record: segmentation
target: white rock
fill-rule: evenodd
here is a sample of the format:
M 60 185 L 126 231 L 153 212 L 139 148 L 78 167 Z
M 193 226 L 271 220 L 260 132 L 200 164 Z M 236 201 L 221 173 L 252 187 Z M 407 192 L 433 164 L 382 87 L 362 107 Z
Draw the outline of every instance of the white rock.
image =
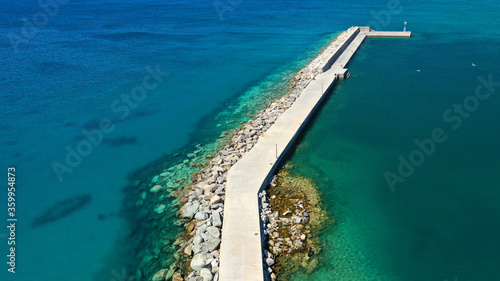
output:
M 202 236 L 197 235 L 193 240 L 193 244 L 200 244 L 204 242 L 204 240 Z
M 212 211 L 212 225 L 216 227 L 221 227 L 222 225 L 221 216 L 220 218 L 220 213 L 217 211 Z
M 190 264 L 191 268 L 196 271 L 198 271 L 202 269 L 207 265 L 206 262 L 205 256 L 201 254 L 196 254 L 193 258 Z
M 200 205 L 200 202 L 196 201 L 193 201 L 190 205 L 189 203 L 185 205 L 184 206 L 181 210 L 181 217 L 191 219 L 197 211 Z
M 202 279 L 205 281 L 212 281 L 213 279 L 213 278 L 212 274 L 210 270 L 206 268 L 202 268 L 200 272 L 200 276 L 204 278 Z
M 214 238 L 220 238 L 220 231 L 217 227 L 213 226 L 209 226 L 211 227 L 207 227 L 207 233 Z
M 267 265 L 270 266 L 274 265 L 275 261 L 271 258 L 266 258 L 266 260 L 265 260 Z
M 218 268 L 219 264 L 218 264 L 217 260 L 214 259 L 211 263 L 212 270 L 213 269 Z
M 202 245 L 200 244 L 195 244 L 192 248 L 193 253 L 196 254 L 200 253 L 202 250 Z
M 196 235 L 202 235 L 200 234 L 205 233 L 208 226 L 205 224 L 201 225 L 196 231 Z
M 203 211 L 199 211 L 201 212 L 197 212 L 194 217 L 195 217 L 196 220 L 201 221 L 202 221 L 207 219 L 207 213 Z
M 221 240 L 219 239 L 213 239 L 208 241 L 203 244 L 203 248 L 207 250 L 209 252 L 211 252 L 218 248 L 218 247 L 220 244 Z

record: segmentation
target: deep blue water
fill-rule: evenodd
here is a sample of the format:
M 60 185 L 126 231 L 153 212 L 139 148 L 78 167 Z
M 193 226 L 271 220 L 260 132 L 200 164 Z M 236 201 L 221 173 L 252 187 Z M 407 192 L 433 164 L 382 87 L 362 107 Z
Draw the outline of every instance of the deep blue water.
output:
M 8 273 L 5 265 L 0 273 L 1 280 L 78 280 L 91 280 L 95 272 L 108 264 L 121 264 L 110 259 L 116 240 L 126 234 L 126 222 L 119 216 L 128 175 L 152 161 L 181 147 L 199 142 L 203 131 L 217 131 L 217 115 L 230 103 L 249 103 L 260 94 L 254 86 L 276 83 L 306 63 L 337 33 L 353 25 L 375 24 L 386 30 L 401 30 L 404 20 L 415 33 L 414 39 L 399 41 L 369 40 L 356 57 L 351 70 L 353 77 L 341 85 L 339 97 L 351 98 L 355 92 L 372 99 L 353 98 L 350 110 L 365 112 L 365 117 L 326 108 L 324 114 L 349 119 L 348 130 L 337 129 L 331 134 L 352 144 L 354 140 L 372 145 L 376 151 L 396 145 L 385 166 L 397 166 L 397 154 L 411 152 L 413 138 L 427 135 L 446 108 L 474 91 L 478 75 L 499 74 L 499 4 L 493 1 L 402 1 L 388 12 L 389 1 L 203 1 L 62 1 L 46 10 L 35 1 L 1 1 L 0 8 L 0 137 L 1 169 L 6 173 L 7 167 L 15 166 L 17 187 L 16 274 Z M 441 164 L 431 163 L 420 170 L 407 183 L 435 190 L 442 185 L 429 184 L 424 171 L 434 165 L 454 172 L 448 177 L 440 177 L 442 184 L 452 185 L 482 181 L 474 202 L 466 191 L 459 197 L 465 202 L 481 209 L 483 222 L 464 226 L 460 233 L 453 227 L 441 231 L 457 233 L 458 242 L 477 241 L 475 256 L 484 258 L 486 245 L 493 251 L 498 244 L 473 235 L 472 229 L 483 230 L 498 221 L 497 197 L 494 191 L 498 183 L 497 172 L 495 101 L 494 95 L 471 122 L 463 125 L 462 137 L 451 135 L 443 154 L 433 157 Z M 458 268 L 473 267 L 458 260 L 451 262 L 446 256 L 457 256 L 465 244 L 446 252 L 433 248 L 443 244 L 439 239 L 433 247 L 415 246 L 432 254 L 413 259 L 418 253 L 400 254 L 401 249 L 395 248 L 391 267 L 370 256 L 376 270 L 384 270 L 399 280 L 409 280 L 409 276 L 419 276 L 412 264 L 427 260 L 417 271 L 424 272 L 432 267 L 428 280 L 452 279 L 456 275 L 462 280 L 496 280 L 499 272 L 492 270 L 481 279 L 462 272 Z M 91 194 L 92 198 L 88 206 L 58 221 L 32 229 L 31 222 L 54 203 L 81 194 Z M 85 137 L 82 130 L 92 131 L 107 117 L 114 129 L 103 135 L 103 141 L 70 167 L 66 160 L 68 149 L 75 149 Z M 424 246 L 429 228 L 413 226 L 404 216 L 393 217 L 388 215 L 386 219 L 410 233 L 404 240 L 418 233 Z M 403 190 L 425 190 L 401 186 L 386 206 L 398 205 L 416 210 L 429 201 L 406 204 L 414 197 Z M 136 92 L 150 72 L 148 68 L 161 72 L 137 102 L 127 103 L 123 96 Z M 341 197 L 340 192 L 330 196 L 325 191 L 326 204 L 332 213 L 341 216 L 342 212 L 334 208 L 337 197 L 353 204 L 353 197 Z M 359 241 L 359 246 L 385 243 L 381 236 Z M 53 168 L 54 161 L 69 167 L 59 179 Z M 0 235 L 3 265 L 7 260 L 7 239 Z M 112 267 L 104 270 L 111 281 L 123 269 Z M 488 259 L 475 259 L 482 265 L 498 263 L 498 256 Z M 323 263 L 323 270 L 328 272 L 339 266 Z M 220 18 L 214 4 L 227 8 Z M 376 173 L 376 181 L 384 180 L 369 165 L 367 173 Z M 443 205 L 439 201 L 431 203 L 450 210 L 457 206 Z M 365 159 L 354 153 L 346 161 Z M 460 218 L 462 213 L 450 211 L 450 216 Z M 374 212 L 382 218 L 388 210 Z M 6 192 L 2 192 L 0 199 L 6 203 Z M 443 191 L 441 196 L 449 196 L 450 190 Z M 439 263 L 428 258 L 441 257 Z M 364 132 L 368 127 L 372 132 L 367 136 Z M 357 221 L 362 229 L 366 221 Z M 433 264 L 444 270 L 438 273 Z M 26 20 L 39 26 L 30 26 Z

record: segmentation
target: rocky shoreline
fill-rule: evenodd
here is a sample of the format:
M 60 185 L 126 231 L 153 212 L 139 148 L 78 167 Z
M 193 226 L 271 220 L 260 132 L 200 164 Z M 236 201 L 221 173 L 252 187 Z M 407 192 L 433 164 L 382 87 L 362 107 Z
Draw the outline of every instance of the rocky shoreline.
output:
M 141 206 L 147 197 L 161 198 L 156 202 L 161 202 L 162 197 L 174 196 L 178 198 L 172 202 L 181 205 L 178 214 L 180 218 L 179 224 L 184 226 L 186 230 L 173 244 L 178 249 L 174 255 L 175 261 L 168 266 L 166 262 L 161 263 L 162 269 L 155 272 L 151 280 L 155 281 L 166 280 L 188 280 L 205 281 L 218 280 L 221 234 L 224 212 L 225 187 L 229 169 L 251 150 L 258 140 L 293 103 L 304 89 L 323 69 L 332 55 L 347 38 L 352 29 L 342 33 L 311 62 L 292 79 L 289 93 L 271 103 L 232 135 L 228 143 L 208 162 L 208 166 L 193 175 L 190 184 L 185 185 L 171 180 L 173 168 L 153 177 L 152 182 L 140 187 L 149 189 L 143 192 L 137 204 Z M 280 210 L 287 206 L 273 207 L 273 203 L 279 194 L 278 192 L 268 199 L 266 191 L 261 191 L 260 199 L 264 233 L 271 233 L 268 244 L 264 241 L 269 248 L 264 253 L 263 263 L 267 266 L 268 278 L 276 281 L 277 277 L 272 270 L 276 267 L 274 257 L 301 252 L 314 252 L 315 248 L 308 238 L 310 231 L 308 226 L 311 218 L 311 211 L 303 206 L 310 206 L 305 196 L 289 206 L 290 210 Z M 172 206 L 155 203 L 154 212 L 160 215 Z M 277 228 L 289 228 L 288 237 L 276 229 Z M 149 262 L 154 256 L 143 257 L 142 264 Z M 189 160 L 178 165 L 188 164 Z M 273 213 L 272 209 L 278 210 Z

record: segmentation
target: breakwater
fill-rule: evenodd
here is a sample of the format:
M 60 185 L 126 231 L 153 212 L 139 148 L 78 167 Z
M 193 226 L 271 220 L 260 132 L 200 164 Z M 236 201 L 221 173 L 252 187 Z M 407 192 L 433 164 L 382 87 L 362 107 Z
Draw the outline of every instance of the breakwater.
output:
M 356 49 L 370 31 L 357 27 L 352 27 L 340 35 L 317 57 L 293 78 L 290 92 L 264 109 L 232 136 L 230 143 L 220 150 L 204 169 L 193 176 L 192 181 L 179 200 L 181 206 L 179 214 L 186 228 L 186 233 L 174 243 L 179 246 L 178 254 L 182 264 L 157 272 L 152 280 L 249 280 L 264 280 L 264 272 L 262 244 L 267 232 L 261 225 L 260 206 L 268 199 L 261 193 L 260 200 L 257 193 L 267 186 L 270 178 L 282 159 L 336 80 L 344 77 L 347 71 L 344 67 Z M 266 266 L 266 272 L 271 273 L 272 269 Z M 265 261 L 270 262 L 268 256 Z
M 220 254 L 220 280 L 265 280 L 264 269 L 266 273 L 272 273 L 269 267 L 274 263 L 267 253 L 263 256 L 262 245 L 266 238 L 267 233 L 266 229 L 261 229 L 261 220 L 265 224 L 268 219 L 265 215 L 261 216 L 259 210 L 259 205 L 268 204 L 267 199 L 263 193 L 259 194 L 269 183 L 270 178 L 280 163 L 285 154 L 294 142 L 337 79 L 344 77 L 347 71 L 345 66 L 363 41 L 368 36 L 390 36 L 390 31 L 379 34 L 371 34 L 369 27 L 352 27 L 343 33 L 308 66 L 306 70 L 316 69 L 311 73 L 313 77 L 297 97 L 288 95 L 279 100 L 287 106 L 281 115 L 267 131 L 258 140 L 251 151 L 244 156 L 228 173 L 226 187 L 226 194 L 224 208 L 225 212 L 224 223 L 222 230 L 222 242 Z M 404 32 L 405 37 L 411 36 L 411 32 Z M 276 107 L 276 103 L 270 107 Z

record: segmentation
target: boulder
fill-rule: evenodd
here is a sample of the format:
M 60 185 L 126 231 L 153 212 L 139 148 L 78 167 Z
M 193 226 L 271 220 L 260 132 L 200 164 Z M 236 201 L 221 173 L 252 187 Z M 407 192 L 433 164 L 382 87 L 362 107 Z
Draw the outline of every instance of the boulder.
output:
M 206 220 L 207 218 L 208 217 L 206 212 L 202 211 L 198 212 L 197 212 L 194 217 L 195 217 L 195 219 L 199 221 Z
M 204 242 L 204 240 L 202 236 L 197 235 L 193 240 L 193 243 L 196 244 L 200 244 Z
M 200 205 L 200 202 L 196 201 L 193 201 L 190 205 L 189 203 L 185 205 L 184 206 L 181 210 L 181 217 L 183 218 L 192 219 L 195 214 L 197 211 Z
M 220 213 L 217 211 L 212 211 L 212 225 L 216 227 L 221 227 L 222 225 L 221 216 L 220 218 Z
M 205 232 L 208 226 L 207 224 L 204 224 L 200 226 L 196 231 L 196 235 L 200 235 Z
M 194 254 L 197 254 L 201 252 L 202 250 L 202 246 L 199 244 L 195 244 L 194 246 L 193 244 L 192 250 Z
M 200 276 L 203 277 L 203 281 L 212 281 L 213 279 L 213 278 L 212 274 L 210 270 L 206 268 L 202 268 L 200 272 Z
M 218 261 L 214 259 L 213 261 L 212 259 L 211 265 L 212 269 L 218 268 L 219 266 Z
M 183 251 L 184 253 L 185 254 L 189 256 L 191 256 L 193 252 L 193 244 L 189 244 L 186 246 L 185 247 Z
M 155 273 L 152 279 L 154 281 L 161 281 L 165 280 L 165 277 L 168 271 L 167 269 L 163 269 Z
M 220 238 L 220 231 L 217 227 L 213 226 L 209 226 L 211 227 L 207 227 L 207 232 L 211 237 L 216 238 Z
M 198 271 L 206 267 L 206 259 L 204 255 L 200 254 L 196 254 L 191 261 L 190 265 L 193 270 Z
M 219 196 L 215 195 L 210 199 L 210 203 L 213 204 L 211 205 L 219 203 L 221 202 L 221 198 Z
M 182 281 L 184 280 L 182 276 L 179 272 L 178 272 L 174 274 L 172 278 L 172 281 Z
M 209 252 L 211 252 L 218 248 L 220 244 L 220 239 L 213 239 L 208 241 L 203 244 L 203 249 L 205 249 Z

